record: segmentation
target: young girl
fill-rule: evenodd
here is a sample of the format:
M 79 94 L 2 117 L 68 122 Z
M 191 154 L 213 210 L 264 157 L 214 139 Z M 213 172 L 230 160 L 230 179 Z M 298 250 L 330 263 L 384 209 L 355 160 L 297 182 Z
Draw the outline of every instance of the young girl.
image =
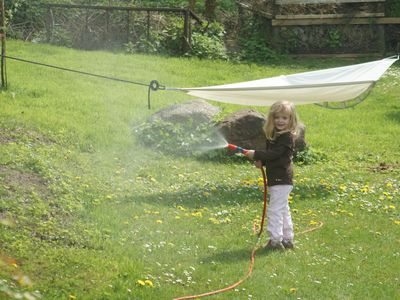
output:
M 286 101 L 280 101 L 273 104 L 270 109 L 266 122 L 263 128 L 267 139 L 266 146 L 266 150 L 250 150 L 246 155 L 255 162 L 256 167 L 261 168 L 265 165 L 266 167 L 267 183 L 270 197 L 267 215 L 268 221 L 267 229 L 269 233 L 270 239 L 265 248 L 281 250 L 294 248 L 293 241 L 294 236 L 293 227 L 288 200 L 291 191 L 293 187 L 293 165 L 292 158 L 294 150 L 294 142 L 298 127 L 298 118 L 293 104 Z

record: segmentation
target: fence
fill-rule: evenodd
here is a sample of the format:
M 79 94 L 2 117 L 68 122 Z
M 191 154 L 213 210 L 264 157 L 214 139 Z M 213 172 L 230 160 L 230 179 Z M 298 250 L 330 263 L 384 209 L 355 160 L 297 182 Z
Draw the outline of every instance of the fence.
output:
M 202 20 L 189 9 L 181 8 L 150 8 L 132 7 L 110 6 L 78 5 L 66 4 L 47 4 L 43 6 L 47 10 L 47 15 L 45 23 L 46 31 L 46 41 L 51 42 L 54 37 L 53 34 L 57 26 L 67 28 L 76 34 L 73 39 L 85 47 L 91 47 L 83 42 L 90 40 L 103 41 L 103 43 L 112 42 L 124 42 L 137 41 L 144 31 L 148 42 L 150 39 L 151 28 L 155 20 L 151 18 L 151 14 L 174 14 L 183 17 L 182 47 L 183 51 L 187 51 L 191 45 L 191 33 L 192 19 L 201 24 Z M 75 22 L 71 22 L 71 18 L 75 19 Z

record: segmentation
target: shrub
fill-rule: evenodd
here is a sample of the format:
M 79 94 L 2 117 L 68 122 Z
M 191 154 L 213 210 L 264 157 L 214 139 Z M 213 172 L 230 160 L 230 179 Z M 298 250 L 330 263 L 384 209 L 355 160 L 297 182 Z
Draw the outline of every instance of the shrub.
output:
M 183 123 L 173 123 L 165 121 L 155 121 L 151 123 L 145 123 L 135 128 L 134 133 L 138 140 L 142 145 L 150 148 L 163 154 L 184 157 L 194 156 L 199 159 L 224 160 L 232 159 L 232 157 L 228 157 L 225 150 L 221 150 L 225 145 L 225 141 L 215 130 L 215 123 L 203 124 L 197 125 L 190 121 Z
M 311 164 L 315 163 L 319 161 L 323 161 L 327 159 L 327 155 L 324 153 L 309 146 L 307 146 L 304 150 L 296 153 L 294 157 L 294 162 L 298 164 L 308 165 Z
M 241 50 L 240 55 L 240 59 L 243 60 L 255 62 L 264 62 L 272 59 L 276 59 L 278 55 L 269 45 L 268 36 L 266 32 L 267 25 L 265 23 L 262 18 L 254 16 L 247 24 L 242 30 L 240 39 L 239 43 Z

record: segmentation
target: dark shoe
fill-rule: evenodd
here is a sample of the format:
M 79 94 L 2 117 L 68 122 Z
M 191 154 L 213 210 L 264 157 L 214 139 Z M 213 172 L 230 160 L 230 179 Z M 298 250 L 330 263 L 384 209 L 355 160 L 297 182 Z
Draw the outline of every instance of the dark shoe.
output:
M 282 244 L 285 249 L 294 249 L 294 245 L 292 240 L 284 240 L 283 239 Z
M 269 240 L 267 244 L 266 244 L 264 248 L 266 249 L 273 250 L 277 250 L 281 251 L 285 250 L 285 248 L 281 242 L 280 242 Z

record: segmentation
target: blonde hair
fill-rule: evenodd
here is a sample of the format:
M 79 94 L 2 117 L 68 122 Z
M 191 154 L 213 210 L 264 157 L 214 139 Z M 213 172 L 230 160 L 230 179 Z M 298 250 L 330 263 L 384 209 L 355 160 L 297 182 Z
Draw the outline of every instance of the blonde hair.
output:
M 275 140 L 277 136 L 285 132 L 289 132 L 295 137 L 298 132 L 299 120 L 293 103 L 286 101 L 278 101 L 273 104 L 270 109 L 268 114 L 267 119 L 263 127 L 267 140 Z M 284 131 L 277 132 L 275 129 L 274 119 L 278 113 L 288 114 L 289 120 L 288 129 Z

